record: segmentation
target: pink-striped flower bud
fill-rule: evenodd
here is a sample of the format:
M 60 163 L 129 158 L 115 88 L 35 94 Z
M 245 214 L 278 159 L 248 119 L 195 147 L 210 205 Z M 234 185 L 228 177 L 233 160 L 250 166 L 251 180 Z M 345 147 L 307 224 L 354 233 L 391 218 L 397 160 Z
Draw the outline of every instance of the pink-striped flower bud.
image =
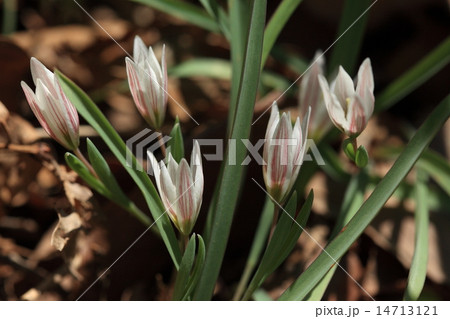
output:
M 356 91 L 353 81 L 343 68 L 339 66 L 339 73 L 330 88 L 324 76 L 319 75 L 319 82 L 322 89 L 328 113 L 333 123 L 342 131 L 347 135 L 351 137 L 356 137 L 364 130 L 374 110 L 374 82 L 370 59 L 366 58 L 360 67 L 357 78 Z
M 157 160 L 151 152 L 147 152 L 152 167 L 161 199 L 173 223 L 182 234 L 186 235 L 190 234 L 197 219 L 202 202 L 204 182 L 200 149 L 198 142 L 195 141 L 192 153 L 190 166 L 184 158 L 178 164 L 169 152 L 167 160 L 167 167 L 163 160 L 158 164 Z
M 78 148 L 79 144 L 79 118 L 76 110 L 63 91 L 61 86 L 56 76 L 50 71 L 39 61 L 33 57 L 30 62 L 33 81 L 36 86 L 36 93 L 22 80 L 21 85 L 31 109 L 46 132 L 56 141 L 69 150 L 74 150 Z
M 324 101 L 323 94 L 319 82 L 319 75 L 323 76 L 324 72 L 325 59 L 321 51 L 317 51 L 314 57 L 312 64 L 309 69 L 304 75 L 301 81 L 299 91 L 299 108 L 300 114 L 304 116 L 308 111 L 311 106 L 311 111 L 309 124 L 308 135 L 313 139 L 320 139 L 328 130 L 331 126 L 331 122 L 329 119 Z
M 273 200 L 279 203 L 283 203 L 293 186 L 297 178 L 302 163 L 306 148 L 308 124 L 310 115 L 310 108 L 306 114 L 301 125 L 298 116 L 293 128 L 292 125 L 290 113 L 284 113 L 280 116 L 277 104 L 274 102 L 266 132 L 263 154 L 264 165 L 263 166 L 263 173 L 267 191 L 271 196 Z
M 168 96 L 167 91 L 167 71 L 165 59 L 165 48 L 163 45 L 161 64 L 159 64 L 151 47 L 147 48 L 140 37 L 136 36 L 134 41 L 133 60 L 126 58 L 126 66 L 129 85 L 131 93 L 138 110 L 142 116 L 151 127 L 158 130 L 162 125 L 164 121 Z

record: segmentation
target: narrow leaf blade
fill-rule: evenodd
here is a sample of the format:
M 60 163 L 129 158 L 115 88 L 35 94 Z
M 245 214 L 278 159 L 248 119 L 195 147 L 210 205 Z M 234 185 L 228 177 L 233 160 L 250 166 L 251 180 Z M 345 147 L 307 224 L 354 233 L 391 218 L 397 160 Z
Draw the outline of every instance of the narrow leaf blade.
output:
M 436 108 L 421 126 L 389 171 L 377 186 L 371 195 L 364 203 L 343 231 L 326 247 L 327 253 L 322 252 L 318 257 L 286 291 L 282 295 L 278 300 L 302 300 L 317 284 L 333 265 L 335 261 L 342 257 L 352 244 L 361 234 L 384 205 L 407 174 L 444 123 L 450 117 L 450 96 L 447 96 Z
M 158 10 L 186 21 L 192 24 L 200 27 L 210 31 L 217 32 L 220 30 L 215 20 L 210 17 L 206 12 L 197 6 L 187 2 L 178 0 L 131 0 L 139 3 L 149 6 Z

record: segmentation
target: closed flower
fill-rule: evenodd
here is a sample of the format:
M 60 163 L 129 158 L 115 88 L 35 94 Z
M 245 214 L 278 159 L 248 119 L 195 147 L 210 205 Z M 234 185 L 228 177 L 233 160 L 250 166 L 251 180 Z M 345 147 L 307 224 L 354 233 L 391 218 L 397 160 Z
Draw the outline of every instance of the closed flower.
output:
M 284 113 L 280 116 L 276 102 L 274 102 L 266 132 L 263 154 L 264 163 L 263 172 L 266 188 L 273 200 L 279 203 L 283 203 L 293 186 L 297 178 L 304 157 L 306 146 L 308 125 L 310 113 L 310 108 L 300 126 L 300 119 L 297 117 L 294 127 L 292 127 L 291 117 L 289 113 Z
M 162 125 L 164 121 L 167 101 L 168 96 L 167 91 L 167 72 L 165 58 L 165 47 L 163 47 L 161 60 L 161 64 L 159 64 L 151 47 L 147 48 L 140 37 L 136 36 L 134 41 L 133 60 L 126 58 L 126 68 L 130 90 L 139 112 L 150 126 L 155 129 L 159 129 Z
M 301 115 L 306 115 L 311 106 L 311 111 L 309 124 L 308 135 L 313 139 L 320 139 L 328 130 L 332 124 L 328 116 L 326 107 L 324 101 L 323 94 L 319 82 L 319 75 L 324 75 L 324 67 L 325 61 L 322 52 L 318 51 L 314 56 L 312 64 L 301 80 L 299 91 L 299 110 Z
M 50 71 L 40 62 L 35 58 L 31 58 L 31 70 L 33 81 L 36 86 L 36 93 L 24 82 L 20 82 L 28 102 L 33 112 L 44 129 L 53 139 L 69 150 L 76 150 L 79 145 L 79 119 L 78 114 L 75 108 L 64 93 L 60 84 L 54 74 Z
M 184 158 L 178 164 L 169 152 L 167 160 L 167 167 L 162 160 L 159 164 L 151 152 L 147 152 L 154 174 L 161 199 L 172 221 L 179 231 L 184 235 L 190 234 L 198 216 L 202 202 L 204 181 L 201 156 L 199 144 L 195 141 L 192 153 L 190 166 Z

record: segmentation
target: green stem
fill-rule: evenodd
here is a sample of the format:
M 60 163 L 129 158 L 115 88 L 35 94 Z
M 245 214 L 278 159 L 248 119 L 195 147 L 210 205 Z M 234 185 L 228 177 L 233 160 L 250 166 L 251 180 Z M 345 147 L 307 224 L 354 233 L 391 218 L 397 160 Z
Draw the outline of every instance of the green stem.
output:
M 274 206 L 272 223 L 271 225 L 270 232 L 267 243 L 268 245 L 270 241 L 271 240 L 277 223 L 279 215 L 279 211 L 280 209 L 278 205 L 279 204 L 275 204 Z
M 234 295 L 233 298 L 234 301 L 240 300 L 246 288 L 252 274 L 260 258 L 261 253 L 264 247 L 265 247 L 266 239 L 269 233 L 273 214 L 273 203 L 268 196 L 266 199 L 262 214 L 258 225 L 243 273 L 240 280 Z
M 184 235 L 184 234 L 180 232 L 179 241 L 180 248 L 182 255 L 183 255 L 186 250 L 187 244 L 188 246 L 189 239 L 189 235 Z
M 89 170 L 92 175 L 96 177 L 95 178 L 99 179 L 98 175 L 97 174 L 90 163 L 89 162 L 82 153 L 78 147 L 77 149 L 73 150 L 74 154 L 84 163 Z
M 361 169 L 358 174 L 353 176 L 348 184 L 336 223 L 330 236 L 329 241 L 333 240 L 351 219 L 357 211 L 364 201 L 365 191 L 369 181 L 369 178 L 366 169 Z M 311 292 L 307 295 L 306 300 L 311 301 L 319 301 L 323 296 L 337 268 L 338 267 L 333 267 L 321 280 Z M 340 259 L 336 261 L 340 263 Z
M 162 133 L 161 132 L 157 132 L 161 134 L 158 135 L 158 140 L 162 154 L 165 159 L 166 156 L 166 147 L 164 142 Z

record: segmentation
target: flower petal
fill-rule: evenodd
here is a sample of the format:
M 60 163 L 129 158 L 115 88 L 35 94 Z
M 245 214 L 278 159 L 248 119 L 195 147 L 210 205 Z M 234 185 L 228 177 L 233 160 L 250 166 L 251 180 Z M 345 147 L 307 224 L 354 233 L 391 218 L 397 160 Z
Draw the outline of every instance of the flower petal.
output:
M 340 104 L 336 96 L 331 92 L 329 88 L 328 83 L 325 78 L 321 75 L 319 75 L 319 82 L 321 86 L 324 95 L 325 103 L 329 116 L 331 120 L 334 124 L 336 126 L 341 130 L 343 130 L 343 126 L 345 126 L 346 120 L 345 113 Z
M 175 184 L 175 182 L 178 176 L 177 175 L 178 170 L 179 168 L 179 164 L 176 162 L 171 153 L 169 153 L 167 160 L 167 167 L 169 174 L 170 177 L 173 183 Z
M 178 199 L 176 188 L 170 177 L 167 169 L 165 165 L 161 165 L 160 182 L 161 186 L 160 193 L 161 199 L 167 211 L 174 222 L 177 226 L 178 216 Z
M 161 188 L 160 179 L 161 171 L 160 164 L 157 160 L 153 153 L 148 150 L 147 153 L 147 157 L 155 178 L 157 185 L 158 188 L 161 194 Z
M 144 119 L 154 128 L 154 119 L 151 115 L 148 104 L 147 92 L 145 90 L 145 84 L 141 82 L 140 73 L 142 73 L 142 68 L 134 63 L 130 58 L 126 58 L 126 66 L 128 81 L 130 89 L 131 94 L 139 112 Z
M 358 95 L 354 95 L 349 102 L 349 106 L 347 116 L 347 126 L 346 130 L 347 135 L 351 136 L 358 135 L 363 131 L 367 123 L 368 119 L 365 114 L 364 108 L 360 97 Z
M 288 146 L 289 130 L 288 128 L 291 124 L 288 119 L 286 113 L 283 113 L 274 133 L 273 138 L 268 142 L 270 143 L 269 147 L 268 166 L 267 171 L 271 186 L 272 188 L 276 185 L 283 185 L 286 180 L 288 170 L 289 158 L 289 150 Z
M 190 173 L 189 166 L 184 158 L 180 162 L 177 177 L 176 184 L 176 188 L 178 196 L 178 205 L 179 209 L 177 213 L 178 213 L 178 220 L 181 222 L 191 218 L 196 210 L 195 206 L 194 197 L 194 193 L 192 177 Z
M 56 97 L 52 96 L 50 92 L 40 79 L 37 79 L 36 96 L 40 111 L 49 129 L 48 134 L 54 139 L 66 148 L 72 150 L 78 147 L 78 145 L 73 145 L 69 130 L 64 114 L 64 110 L 59 103 Z
M 146 60 L 148 55 L 148 50 L 142 39 L 138 36 L 135 36 L 133 48 L 133 59 L 136 64 L 138 64 Z
M 30 60 L 30 67 L 33 80 L 34 83 L 37 87 L 37 81 L 39 78 L 48 89 L 51 93 L 52 95 L 56 97 L 57 93 L 54 87 L 54 74 L 49 70 L 37 59 L 33 57 Z
M 277 101 L 274 101 L 271 107 L 271 112 L 268 124 L 267 126 L 265 138 L 268 139 L 272 138 L 274 132 L 278 123 L 280 117 L 279 112 L 278 106 L 276 102 Z
M 59 102 L 60 108 L 66 124 L 68 128 L 68 133 L 72 142 L 74 146 L 78 147 L 79 143 L 79 117 L 76 109 L 71 102 L 64 93 L 62 88 L 57 78 L 55 76 L 55 80 L 54 87 L 57 92 L 57 98 Z
M 300 110 L 301 114 L 305 114 L 310 106 L 313 108 L 312 112 L 314 116 L 316 110 L 319 106 L 320 100 L 322 99 L 322 95 L 320 85 L 318 79 L 318 74 L 323 74 L 323 70 L 325 61 L 322 52 L 318 51 L 313 58 L 313 62 L 309 69 L 304 76 L 300 84 L 300 93 L 299 97 L 300 105 Z
M 361 65 L 358 72 L 357 83 L 356 92 L 359 96 L 363 98 L 363 101 L 366 93 L 366 89 L 371 93 L 373 94 L 374 88 L 374 81 L 372 69 L 371 64 L 370 58 L 366 58 Z
M 38 103 L 37 98 L 31 88 L 23 81 L 21 81 L 21 85 L 28 103 L 29 104 L 31 109 L 35 115 L 41 125 L 47 133 L 48 133 L 50 129 L 49 128 L 47 123 L 40 110 Z
M 333 93 L 335 94 L 339 101 L 342 107 L 346 112 L 347 109 L 347 99 L 355 94 L 355 91 L 353 82 L 351 78 L 345 70 L 340 66 L 338 75 L 336 79 L 335 85 Z
M 191 163 L 190 161 L 191 168 L 191 175 L 193 179 L 194 185 L 194 197 L 196 209 L 196 214 L 198 214 L 202 201 L 204 185 L 204 179 L 202 165 L 202 161 L 201 156 L 200 149 L 197 139 L 194 142 L 193 150 L 191 156 Z

